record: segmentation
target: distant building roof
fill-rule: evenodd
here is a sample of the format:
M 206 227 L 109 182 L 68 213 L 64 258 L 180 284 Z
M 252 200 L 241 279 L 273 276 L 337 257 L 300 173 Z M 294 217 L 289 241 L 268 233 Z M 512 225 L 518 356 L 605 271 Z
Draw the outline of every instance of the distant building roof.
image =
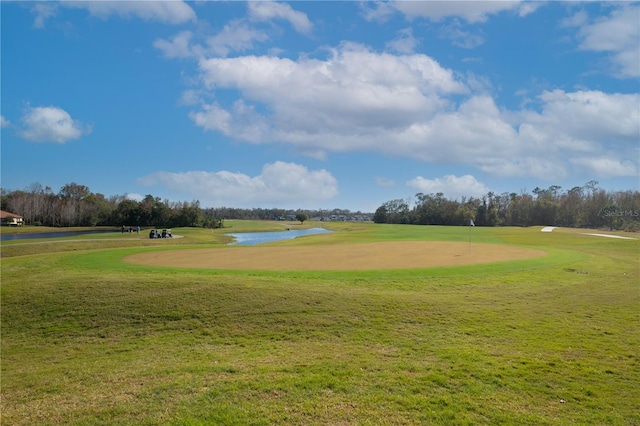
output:
M 0 210 L 0 219 L 9 218 L 23 218 L 22 216 L 5 211 Z

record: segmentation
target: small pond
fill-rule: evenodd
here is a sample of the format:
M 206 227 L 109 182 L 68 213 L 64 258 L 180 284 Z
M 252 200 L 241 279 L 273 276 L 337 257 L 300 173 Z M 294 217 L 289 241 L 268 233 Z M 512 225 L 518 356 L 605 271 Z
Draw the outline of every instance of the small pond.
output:
M 309 228 L 311 229 L 297 230 L 292 230 L 272 232 L 258 232 L 236 233 L 225 234 L 233 237 L 237 240 L 229 245 L 255 245 L 270 242 L 293 239 L 302 236 L 318 234 L 331 233 L 332 231 L 322 228 Z
M 27 239 L 59 238 L 91 234 L 95 234 L 109 232 L 116 232 L 116 230 L 89 230 L 87 231 L 45 232 L 41 233 L 13 234 L 4 234 L 0 235 L 0 241 L 20 240 Z

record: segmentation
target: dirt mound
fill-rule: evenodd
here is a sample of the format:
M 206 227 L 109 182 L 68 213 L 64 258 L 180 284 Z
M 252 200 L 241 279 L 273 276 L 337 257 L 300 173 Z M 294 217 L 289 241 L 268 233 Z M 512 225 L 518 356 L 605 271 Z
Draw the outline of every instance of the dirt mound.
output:
M 219 248 L 154 251 L 127 256 L 124 260 L 130 263 L 158 266 L 221 269 L 274 270 L 283 271 L 306 270 L 368 270 L 418 268 L 475 264 L 524 259 L 545 256 L 545 252 L 538 250 L 511 246 L 473 243 L 406 241 L 404 242 L 386 242 L 346 245 L 325 246 L 261 247 L 256 246 L 246 247 L 237 246 Z

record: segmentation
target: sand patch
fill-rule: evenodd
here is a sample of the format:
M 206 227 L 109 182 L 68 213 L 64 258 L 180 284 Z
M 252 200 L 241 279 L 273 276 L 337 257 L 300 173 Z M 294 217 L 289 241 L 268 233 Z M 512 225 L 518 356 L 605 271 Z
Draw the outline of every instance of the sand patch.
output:
M 195 268 L 291 271 L 300 270 L 365 270 L 398 269 L 464 265 L 526 259 L 543 256 L 547 253 L 540 250 L 511 246 L 475 243 L 407 241 L 403 242 L 386 242 L 346 245 L 322 246 L 271 247 L 241 246 L 217 248 L 152 251 L 131 255 L 124 258 L 126 262 L 145 265 Z
M 603 237 L 620 239 L 633 240 L 637 240 L 637 238 L 627 237 L 616 235 L 607 234 L 589 233 L 581 233 L 581 235 L 585 235 Z

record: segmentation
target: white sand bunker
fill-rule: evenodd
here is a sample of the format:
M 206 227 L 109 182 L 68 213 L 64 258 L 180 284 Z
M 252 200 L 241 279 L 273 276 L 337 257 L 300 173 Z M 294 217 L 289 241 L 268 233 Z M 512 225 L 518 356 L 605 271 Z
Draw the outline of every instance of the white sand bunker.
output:
M 601 237 L 630 240 L 636 240 L 639 238 L 628 237 L 617 235 L 608 234 L 594 233 L 580 233 L 580 235 L 596 236 Z M 558 229 L 558 227 L 552 226 L 548 226 L 541 229 L 541 232 L 551 232 L 556 229 Z
M 581 233 L 581 235 L 585 235 L 602 237 L 615 238 L 620 239 L 633 240 L 637 240 L 637 238 L 627 237 L 615 235 L 606 234 L 590 233 Z

